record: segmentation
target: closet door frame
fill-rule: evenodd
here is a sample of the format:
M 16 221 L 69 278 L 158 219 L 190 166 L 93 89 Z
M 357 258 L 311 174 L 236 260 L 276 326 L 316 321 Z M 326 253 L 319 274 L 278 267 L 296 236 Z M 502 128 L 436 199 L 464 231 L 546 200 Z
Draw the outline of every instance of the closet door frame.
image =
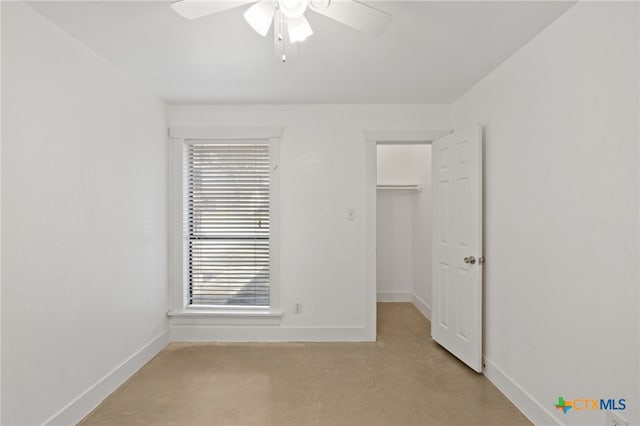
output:
M 365 258 L 366 280 L 365 320 L 366 338 L 370 341 L 376 341 L 376 296 L 377 292 L 376 259 L 376 214 L 377 192 L 376 188 L 377 180 L 377 145 L 390 145 L 431 144 L 434 140 L 451 133 L 451 129 L 385 129 L 381 130 L 364 130 L 365 148 L 365 192 L 366 196 L 365 213 L 366 249 Z

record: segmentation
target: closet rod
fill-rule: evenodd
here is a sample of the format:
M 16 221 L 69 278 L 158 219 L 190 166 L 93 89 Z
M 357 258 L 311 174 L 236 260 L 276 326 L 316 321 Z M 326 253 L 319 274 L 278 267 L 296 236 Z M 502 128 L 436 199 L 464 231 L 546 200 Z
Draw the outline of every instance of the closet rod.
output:
M 403 191 L 420 192 L 422 191 L 422 185 L 377 185 L 377 189 L 380 190 L 399 190 Z

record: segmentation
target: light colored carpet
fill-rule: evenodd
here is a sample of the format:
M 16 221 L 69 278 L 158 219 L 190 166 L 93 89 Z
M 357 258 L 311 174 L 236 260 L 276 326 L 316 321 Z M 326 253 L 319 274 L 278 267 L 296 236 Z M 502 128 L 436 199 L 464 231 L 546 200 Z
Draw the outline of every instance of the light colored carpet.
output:
M 378 307 L 378 341 L 374 343 L 329 343 L 171 344 L 146 365 L 82 421 L 80 425 L 191 425 L 430 425 L 529 425 L 528 420 L 483 376 L 472 371 L 430 339 L 430 323 L 409 303 L 380 303 Z

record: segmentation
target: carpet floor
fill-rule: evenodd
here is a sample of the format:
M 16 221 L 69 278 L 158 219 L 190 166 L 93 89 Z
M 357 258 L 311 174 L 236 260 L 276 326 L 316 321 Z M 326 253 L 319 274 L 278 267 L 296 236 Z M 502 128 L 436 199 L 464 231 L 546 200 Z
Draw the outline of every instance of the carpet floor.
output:
M 378 338 L 376 343 L 240 343 L 235 344 L 207 343 L 173 343 L 168 346 L 104 401 L 79 424 L 84 426 L 115 425 L 177 425 L 194 426 L 217 425 L 435 425 L 439 426 L 456 425 L 530 425 L 529 421 L 482 375 L 475 373 L 434 342 L 430 336 L 430 324 L 411 303 L 379 303 L 378 308 Z

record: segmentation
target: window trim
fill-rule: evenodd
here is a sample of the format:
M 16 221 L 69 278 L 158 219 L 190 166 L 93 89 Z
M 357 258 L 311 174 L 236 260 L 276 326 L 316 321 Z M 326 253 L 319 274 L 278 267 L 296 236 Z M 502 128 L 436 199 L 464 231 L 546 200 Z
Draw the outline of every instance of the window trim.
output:
M 178 127 L 169 129 L 169 254 L 170 266 L 169 275 L 170 309 L 167 315 L 182 325 L 191 324 L 208 325 L 223 324 L 227 325 L 237 320 L 239 324 L 279 324 L 282 315 L 280 301 L 280 160 L 280 140 L 282 128 L 192 128 Z M 255 141 L 259 140 L 269 144 L 270 171 L 270 279 L 269 284 L 270 302 L 268 307 L 224 306 L 188 305 L 186 277 L 186 242 L 183 231 L 184 217 L 184 146 L 189 143 L 200 143 L 208 141 L 212 143 L 246 143 L 247 140 Z

